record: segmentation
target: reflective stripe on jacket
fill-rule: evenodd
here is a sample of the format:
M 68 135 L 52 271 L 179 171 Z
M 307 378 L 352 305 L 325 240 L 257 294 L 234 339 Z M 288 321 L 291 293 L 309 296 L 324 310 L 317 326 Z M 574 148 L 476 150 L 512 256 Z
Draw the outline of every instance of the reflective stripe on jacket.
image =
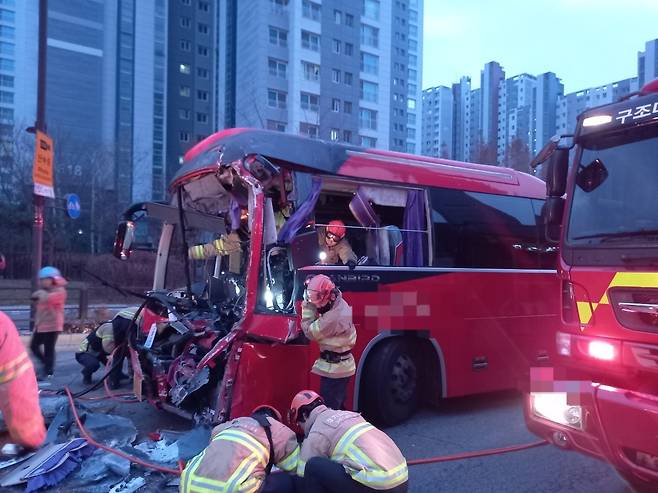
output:
M 304 333 L 309 339 L 317 341 L 321 351 L 331 351 L 337 353 L 343 353 L 352 350 L 356 342 L 356 330 L 352 322 L 352 308 L 343 299 L 340 294 L 330 310 L 323 314 L 319 314 L 314 306 L 306 301 L 302 305 L 302 317 L 301 326 Z M 342 378 L 354 375 L 356 370 L 354 357 L 350 354 L 343 357 L 339 363 L 329 363 L 320 357 L 315 362 L 311 371 L 315 374 L 332 378 Z
M 48 289 L 38 289 L 31 297 L 36 300 L 35 325 L 35 332 L 59 332 L 63 330 L 64 322 L 64 312 L 67 293 L 64 287 L 67 282 L 63 279 L 59 279 L 56 287 Z
M 265 478 L 265 471 L 270 455 L 269 444 L 265 431 L 255 419 L 248 417 L 241 417 L 218 426 L 213 430 L 211 442 L 207 448 L 188 463 L 181 477 L 180 493 L 249 493 L 258 491 Z M 280 469 L 291 472 L 297 470 L 299 455 L 299 447 L 294 432 L 276 420 L 269 418 L 274 454 L 274 464 Z
M 298 468 L 298 475 L 303 476 L 306 462 L 316 456 L 328 458 L 343 465 L 354 480 L 373 489 L 382 490 L 392 489 L 408 480 L 408 471 L 405 458 L 389 436 L 366 421 L 357 413 L 330 409 L 323 405 L 314 409 L 304 426 L 307 437 L 303 443 Z
M 44 442 L 46 432 L 43 418 L 39 404 L 38 389 L 33 365 L 27 354 L 14 324 L 4 313 L 0 312 L 0 409 L 10 434 L 12 441 L 28 448 L 36 448 Z

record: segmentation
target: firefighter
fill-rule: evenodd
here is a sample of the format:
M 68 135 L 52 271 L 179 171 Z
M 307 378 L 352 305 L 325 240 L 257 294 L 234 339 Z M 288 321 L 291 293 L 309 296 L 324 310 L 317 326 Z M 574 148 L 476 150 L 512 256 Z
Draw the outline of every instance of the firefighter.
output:
M 30 348 L 35 357 L 42 363 L 43 367 L 40 378 L 49 378 L 53 376 L 55 361 L 55 348 L 58 335 L 63 331 L 65 302 L 67 295 L 65 287 L 67 283 L 57 268 L 50 266 L 45 266 L 38 273 L 40 289 L 32 294 L 32 299 L 36 304 L 36 310 L 34 326 L 34 333 L 31 341 Z
M 311 371 L 320 376 L 320 392 L 326 405 L 334 409 L 341 409 L 345 399 L 347 386 L 350 378 L 356 371 L 354 358 L 351 351 L 356 342 L 356 330 L 352 322 L 352 308 L 346 303 L 341 294 L 329 277 L 321 274 L 313 277 L 307 281 L 304 301 L 302 305 L 302 317 L 301 326 L 304 333 L 309 339 L 317 341 L 320 348 L 320 356 L 315 362 Z
M 260 406 L 255 409 L 250 417 L 240 417 L 215 427 L 212 432 L 210 444 L 198 455 L 189 461 L 181 476 L 180 493 L 207 493 L 211 491 L 225 493 L 247 493 L 260 491 L 281 492 L 293 491 L 293 477 L 287 474 L 269 476 L 273 464 L 281 470 L 294 473 L 297 469 L 299 454 L 299 447 L 295 433 L 281 422 L 281 415 L 275 410 L 267 406 Z
M 39 404 L 38 387 L 33 365 L 21 341 L 17 330 L 14 324 L 6 314 L 0 311 L 0 410 L 7 426 L 10 441 L 28 449 L 38 448 L 43 442 L 46 434 L 44 421 Z M 0 435 L 0 446 L 4 445 L 5 439 Z
M 357 261 L 357 257 L 346 237 L 346 227 L 342 220 L 331 220 L 325 228 L 320 228 L 319 231 L 320 259 L 320 263 L 326 265 L 347 265 L 351 268 L 355 268 Z
M 92 383 L 92 374 L 99 369 L 101 364 L 107 364 L 107 358 L 118 346 L 125 342 L 128 332 L 138 308 L 132 307 L 119 311 L 113 319 L 102 323 L 87 336 L 81 343 L 78 351 L 75 355 L 76 360 L 84 367 L 81 371 L 83 378 L 83 383 L 87 385 Z M 123 353 L 114 358 L 114 369 L 110 376 L 110 385 L 113 389 L 119 387 L 119 379 L 128 377 L 122 373 L 121 369 L 123 358 Z
M 316 393 L 310 390 L 300 391 L 293 399 L 288 414 L 289 425 L 303 429 L 305 438 L 302 445 L 298 465 L 298 475 L 302 477 L 303 492 L 322 493 L 338 492 L 343 493 L 374 491 L 385 491 L 393 493 L 404 493 L 408 491 L 408 472 L 406 460 L 396 445 L 390 437 L 363 419 L 359 413 L 331 409 L 324 405 L 322 398 Z

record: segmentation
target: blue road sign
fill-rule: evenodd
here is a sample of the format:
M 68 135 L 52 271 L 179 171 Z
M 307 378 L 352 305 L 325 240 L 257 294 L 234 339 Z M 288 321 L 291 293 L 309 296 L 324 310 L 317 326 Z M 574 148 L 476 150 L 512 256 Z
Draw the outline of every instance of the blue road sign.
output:
M 81 206 L 79 197 L 75 194 L 66 194 L 66 205 L 67 213 L 70 218 L 75 219 L 79 218 L 81 213 Z

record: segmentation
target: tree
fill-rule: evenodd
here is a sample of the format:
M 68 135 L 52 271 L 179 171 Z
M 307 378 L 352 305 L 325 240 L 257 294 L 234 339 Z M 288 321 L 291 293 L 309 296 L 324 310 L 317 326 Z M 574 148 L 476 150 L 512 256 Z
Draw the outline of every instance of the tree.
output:
M 450 158 L 450 155 L 447 143 L 445 141 L 441 144 L 440 148 L 439 157 L 446 159 Z
M 527 145 L 520 138 L 514 138 L 508 145 L 505 151 L 504 161 L 504 166 L 510 168 L 528 173 L 532 172 L 529 166 L 531 159 L 530 151 Z
M 490 143 L 484 143 L 481 141 L 479 141 L 472 152 L 472 159 L 474 163 L 493 165 L 497 165 L 497 151 L 496 146 Z

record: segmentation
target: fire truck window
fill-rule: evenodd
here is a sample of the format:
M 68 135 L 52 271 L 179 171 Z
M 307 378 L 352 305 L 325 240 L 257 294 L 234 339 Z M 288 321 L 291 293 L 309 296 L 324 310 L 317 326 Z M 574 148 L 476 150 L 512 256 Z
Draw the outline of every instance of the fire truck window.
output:
M 434 232 L 434 266 L 439 267 L 512 269 L 513 268 L 538 268 L 540 250 L 538 243 L 536 220 L 530 199 L 445 189 L 431 189 L 432 217 Z

